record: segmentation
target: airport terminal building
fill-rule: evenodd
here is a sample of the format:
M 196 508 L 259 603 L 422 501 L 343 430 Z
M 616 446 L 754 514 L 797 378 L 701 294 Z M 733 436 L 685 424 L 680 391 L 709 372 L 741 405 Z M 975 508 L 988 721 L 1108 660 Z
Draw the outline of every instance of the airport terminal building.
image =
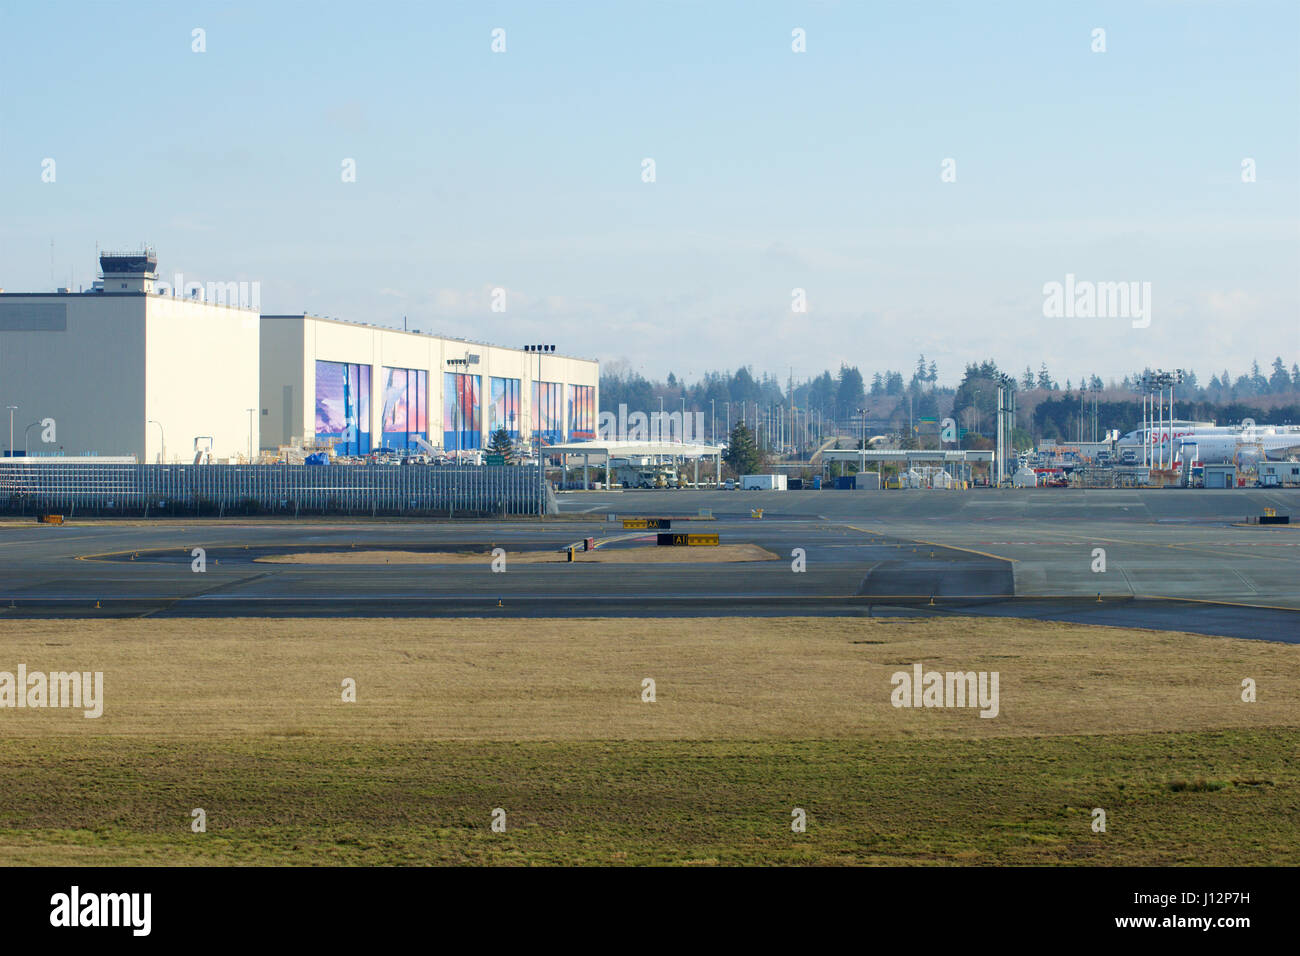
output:
M 487 447 L 492 433 L 504 426 L 512 439 L 553 444 L 596 437 L 599 368 L 595 361 L 306 315 L 262 315 L 255 309 L 206 301 L 202 292 L 185 296 L 157 281 L 157 258 L 150 252 L 101 255 L 102 279 L 88 292 L 0 293 L 0 406 L 14 415 L 13 435 L 0 423 L 5 456 L 131 456 L 141 463 L 241 462 L 284 446 L 331 447 L 337 455 L 360 456 L 377 450 L 461 452 Z

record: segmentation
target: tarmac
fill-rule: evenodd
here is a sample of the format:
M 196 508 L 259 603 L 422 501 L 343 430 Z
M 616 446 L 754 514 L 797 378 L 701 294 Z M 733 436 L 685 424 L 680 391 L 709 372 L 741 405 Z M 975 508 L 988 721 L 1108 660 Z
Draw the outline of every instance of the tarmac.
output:
M 1020 617 L 1171 630 L 1300 643 L 1300 526 L 1252 526 L 1247 520 L 1271 508 L 1300 522 L 1300 490 L 975 490 L 963 491 L 829 491 L 743 492 L 677 490 L 561 493 L 560 515 L 539 521 L 331 520 L 76 521 L 54 527 L 14 521 L 0 522 L 0 615 L 16 618 L 283 616 L 630 617 L 826 615 Z M 516 564 L 494 572 L 490 551 L 554 550 L 592 536 L 610 549 L 652 544 L 656 531 L 627 530 L 613 517 L 672 517 L 672 531 L 718 533 L 723 543 L 753 542 L 779 555 L 782 560 L 744 563 Z M 265 554 L 347 550 L 478 551 L 483 561 L 466 564 L 287 565 L 256 562 Z M 195 547 L 204 549 L 203 571 L 196 570 Z

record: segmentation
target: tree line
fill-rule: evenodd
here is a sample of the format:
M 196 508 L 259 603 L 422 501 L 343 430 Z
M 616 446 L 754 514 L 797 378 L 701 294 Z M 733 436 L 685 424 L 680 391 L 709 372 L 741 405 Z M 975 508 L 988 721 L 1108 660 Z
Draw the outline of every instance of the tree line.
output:
M 921 354 L 907 378 L 900 370 L 875 371 L 866 376 L 858 366 L 847 364 L 798 381 L 747 367 L 725 372 L 711 371 L 689 384 L 670 372 L 664 381 L 650 381 L 622 361 L 603 366 L 600 382 L 600 410 L 616 413 L 619 405 L 644 412 L 688 410 L 715 417 L 718 437 L 742 419 L 753 426 L 756 408 L 760 415 L 777 407 L 798 409 L 801 430 L 829 423 L 847 435 L 863 420 L 902 434 L 933 430 L 936 419 L 952 415 L 970 433 L 991 433 L 994 428 L 997 386 L 1008 381 L 1017 394 L 1018 426 L 1032 431 L 1035 437 L 1077 439 L 1081 417 L 1084 437 L 1111 429 L 1131 430 L 1141 419 L 1141 400 L 1135 389 L 1147 369 L 1133 371 L 1118 381 L 1089 373 L 1059 381 L 1043 362 L 1036 373 L 1028 366 L 1019 375 L 1002 369 L 991 359 L 966 364 L 957 386 L 940 386 L 938 364 Z M 1178 417 L 1231 422 L 1244 418 L 1283 423 L 1300 420 L 1300 363 L 1288 369 L 1278 356 L 1266 376 L 1256 360 L 1249 371 L 1233 377 L 1227 369 L 1213 374 L 1205 384 L 1189 369 L 1175 392 Z

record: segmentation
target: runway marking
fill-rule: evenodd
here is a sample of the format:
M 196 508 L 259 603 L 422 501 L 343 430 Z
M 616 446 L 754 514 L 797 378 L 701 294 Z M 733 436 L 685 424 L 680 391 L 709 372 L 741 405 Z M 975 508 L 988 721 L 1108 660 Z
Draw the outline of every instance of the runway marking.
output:
M 1174 597 L 1161 595 L 1135 594 L 1134 598 L 1161 600 L 1202 604 L 1259 609 L 1266 609 L 1288 611 L 1295 613 L 1300 613 L 1300 608 L 1294 607 L 1236 602 L 1219 599 L 1201 599 L 1186 597 Z
M 1255 587 L 1251 581 L 1244 576 L 1241 571 L 1233 567 L 1232 570 L 1253 593 L 1258 593 L 1258 588 Z
M 1121 564 L 1118 568 L 1125 581 L 1129 588 L 1131 594 L 1136 596 L 1136 591 L 1132 582 L 1125 568 Z
M 947 544 L 939 543 L 917 538 L 906 538 L 916 543 L 974 554 L 1010 563 L 1017 563 L 1017 559 L 1007 557 L 973 549 Z M 856 531 L 866 534 L 878 535 L 882 537 L 890 537 L 887 534 L 851 525 L 844 526 Z
M 1122 539 L 1091 537 L 1085 540 L 1139 547 L 1161 548 L 1172 550 L 1212 555 L 1216 557 L 1233 557 L 1242 556 L 1275 561 L 1280 558 L 1286 560 L 1283 555 L 1273 554 L 1255 554 L 1249 551 L 1239 552 L 1235 554 L 1226 554 L 1219 550 L 1214 550 L 1186 545 L 1151 542 L 1130 541 Z M 1227 545 L 1215 546 L 1222 547 Z

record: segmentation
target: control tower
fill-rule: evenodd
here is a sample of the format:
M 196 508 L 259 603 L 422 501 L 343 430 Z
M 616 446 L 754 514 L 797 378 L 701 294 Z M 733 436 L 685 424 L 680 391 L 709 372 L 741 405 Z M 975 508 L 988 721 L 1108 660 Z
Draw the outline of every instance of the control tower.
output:
M 157 257 L 153 249 L 148 248 L 138 252 L 105 252 L 99 257 L 102 279 L 102 291 L 112 293 L 151 293 L 154 289 L 154 284 L 157 279 Z

